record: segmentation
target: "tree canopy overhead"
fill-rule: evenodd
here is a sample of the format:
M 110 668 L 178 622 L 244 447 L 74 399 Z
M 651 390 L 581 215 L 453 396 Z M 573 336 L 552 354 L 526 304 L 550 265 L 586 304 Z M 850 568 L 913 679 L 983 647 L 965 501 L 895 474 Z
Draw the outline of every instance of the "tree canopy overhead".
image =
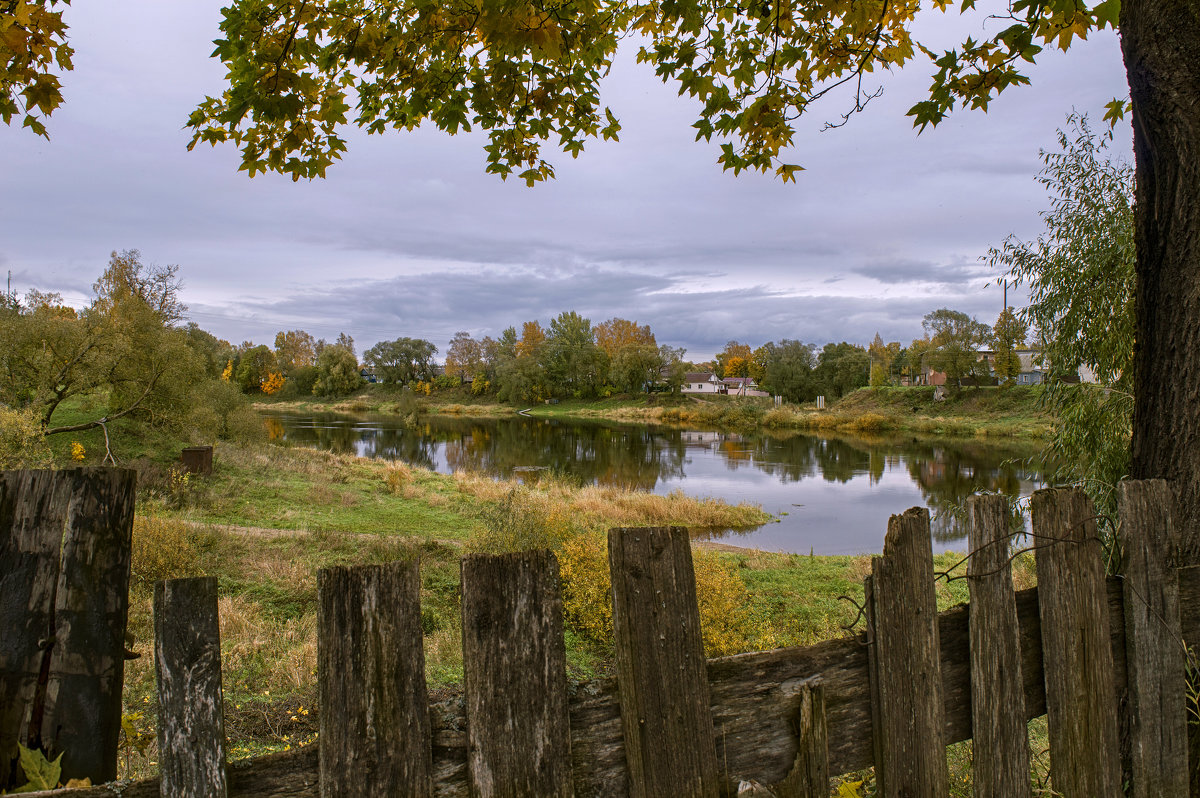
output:
M 476 128 L 488 132 L 487 170 L 503 177 L 515 174 L 531 184 L 555 175 L 542 147 L 548 143 L 575 158 L 590 138 L 616 138 L 619 120 L 601 100 L 601 83 L 622 40 L 639 41 L 638 60 L 653 64 L 657 75 L 700 103 L 696 137 L 720 142 L 719 161 L 726 169 L 771 171 L 788 181 L 801 166 L 783 161 L 782 153 L 792 144 L 796 120 L 827 94 L 835 101 L 829 126 L 839 126 L 880 93 L 872 74 L 903 65 L 923 54 L 933 63 L 929 97 L 908 111 L 917 127 L 935 125 L 957 106 L 985 109 L 1004 88 L 1029 82 L 1023 70 L 1046 45 L 1064 48 L 1096 29 L 1116 26 L 1119 0 L 1089 4 L 1068 0 L 1018 0 L 1010 4 L 985 4 L 1002 19 L 989 38 L 969 38 L 956 48 L 938 53 L 913 37 L 922 4 L 908 0 L 831 0 L 819 3 L 770 0 L 731 4 L 699 0 L 632 2 L 623 0 L 356 0 L 241 0 L 226 7 L 215 54 L 227 67 L 228 90 L 203 101 L 189 119 L 194 144 L 232 141 L 242 152 L 242 167 L 251 174 L 271 170 L 302 178 L 320 177 L 347 147 L 338 129 L 352 123 L 375 133 L 430 124 L 451 134 Z M 935 0 L 931 7 L 943 12 L 975 10 L 976 0 Z

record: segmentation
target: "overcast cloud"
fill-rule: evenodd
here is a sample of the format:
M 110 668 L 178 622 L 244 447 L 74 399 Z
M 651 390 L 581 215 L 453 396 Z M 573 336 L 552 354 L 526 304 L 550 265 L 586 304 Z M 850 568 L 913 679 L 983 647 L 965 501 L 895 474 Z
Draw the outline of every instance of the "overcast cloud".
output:
M 794 159 L 808 168 L 789 186 L 765 176 L 721 173 L 715 144 L 692 142 L 693 107 L 629 58 L 621 58 L 607 84 L 605 100 L 622 120 L 621 143 L 592 143 L 580 158 L 554 157 L 558 180 L 533 188 L 485 175 L 481 136 L 447 137 L 434 131 L 351 138 L 349 154 L 320 181 L 297 184 L 282 176 L 244 177 L 232 147 L 186 149 L 185 117 L 201 98 L 221 90 L 221 65 L 208 58 L 219 19 L 219 2 L 116 0 L 69 7 L 76 71 L 64 78 L 66 103 L 49 122 L 50 142 L 17 128 L 0 128 L 0 268 L 11 270 L 14 290 L 58 291 L 82 304 L 112 251 L 138 248 L 148 262 L 179 264 L 193 320 L 223 338 L 271 343 L 277 330 L 300 328 L 329 339 L 344 329 L 364 349 L 376 341 L 406 335 L 426 338 L 444 350 L 455 330 L 496 336 L 504 327 L 574 309 L 595 323 L 618 315 L 651 325 L 661 343 L 687 347 L 690 358 L 708 358 L 730 338 L 757 345 L 769 340 L 869 342 L 875 333 L 906 343 L 920 334 L 923 314 L 947 305 L 992 323 L 1002 307 L 1001 293 L 980 257 L 1010 234 L 1034 237 L 1046 197 L 1034 181 L 1040 148 L 1051 148 L 1068 111 L 1089 112 L 1098 124 L 1105 101 L 1128 94 L 1116 36 L 1108 31 L 1032 69 L 1033 87 L 1008 91 L 986 114 L 962 112 L 918 137 L 903 114 L 929 84 L 927 62 L 883 78 L 887 93 L 842 129 L 819 134 L 820 123 L 842 110 L 831 104 L 798 135 Z M 1127 152 L 1130 134 L 1122 127 L 1114 150 Z M 952 41 L 956 30 L 932 32 Z

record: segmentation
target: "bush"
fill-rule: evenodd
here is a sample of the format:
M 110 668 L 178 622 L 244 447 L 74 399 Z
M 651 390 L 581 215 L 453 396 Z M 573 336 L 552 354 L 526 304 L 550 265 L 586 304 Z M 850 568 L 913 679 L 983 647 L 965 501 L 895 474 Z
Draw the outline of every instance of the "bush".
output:
M 50 466 L 52 462 L 52 456 L 38 420 L 31 409 L 16 410 L 0 404 L 0 470 L 30 468 L 42 468 Z
M 152 516 L 146 517 L 135 517 L 133 532 L 132 549 L 131 584 L 149 590 L 157 580 L 195 576 L 201 573 L 199 551 L 192 540 L 187 526 L 183 521 Z
M 305 366 L 294 369 L 289 373 L 281 391 L 278 395 L 282 398 L 303 398 L 310 397 L 314 392 L 313 388 L 318 376 L 318 369 L 314 366 Z
M 555 502 L 544 494 L 534 491 L 522 484 L 511 489 L 498 504 L 485 506 L 481 514 L 484 530 L 473 542 L 473 548 L 479 551 L 493 553 L 539 549 L 560 550 L 564 543 L 576 535 L 566 506 Z

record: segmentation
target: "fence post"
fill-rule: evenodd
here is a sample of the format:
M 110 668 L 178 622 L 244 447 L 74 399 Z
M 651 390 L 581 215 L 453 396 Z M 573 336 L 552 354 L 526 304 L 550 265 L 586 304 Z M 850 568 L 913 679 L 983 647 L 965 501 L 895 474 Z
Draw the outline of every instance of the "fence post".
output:
M 870 676 L 873 686 L 873 732 L 876 737 L 876 770 L 880 794 L 889 798 L 936 798 L 948 795 L 948 772 L 946 764 L 938 618 L 932 564 L 932 546 L 928 510 L 914 507 L 903 514 L 890 516 L 882 557 L 873 558 L 868 612 L 873 641 L 869 648 Z
M 824 687 L 820 677 L 812 677 L 799 684 L 797 694 L 798 704 L 793 723 L 797 740 L 797 753 L 791 769 L 783 781 L 775 786 L 774 793 L 780 798 L 826 798 L 829 794 L 828 743 Z
M 3 473 L 4 497 L 0 503 L 0 627 L 0 661 L 6 662 L 0 681 L 0 788 L 16 779 L 16 742 L 44 750 L 51 759 L 62 753 L 62 779 L 88 778 L 97 783 L 115 779 L 120 726 L 131 543 L 136 473 L 126 469 L 90 468 L 55 471 L 19 471 Z
M 1180 623 L 1178 575 L 1171 561 L 1172 546 L 1177 545 L 1172 519 L 1173 497 L 1166 481 L 1162 480 L 1122 481 L 1119 486 L 1119 535 L 1125 562 L 1123 582 L 1127 678 L 1129 701 L 1132 798 L 1165 798 L 1188 795 L 1188 734 L 1185 710 L 1185 660 Z
M 227 793 L 225 766 L 225 740 L 221 683 L 221 654 L 217 604 L 217 580 L 214 576 L 158 581 L 154 593 L 155 660 L 158 694 L 158 735 L 161 795 L 165 798 L 223 798 Z
M 318 571 L 318 680 L 320 695 L 319 778 L 321 798 L 409 796 L 420 798 L 432 796 L 432 755 L 419 596 L 419 563 L 415 560 L 376 566 L 332 567 Z
M 1078 489 L 1045 489 L 1034 492 L 1031 505 L 1037 569 L 1051 763 L 1050 772 L 1054 788 L 1066 798 L 1121 795 L 1115 684 L 1104 569 L 1092 502 Z
M 967 502 L 970 558 L 968 564 L 969 612 L 974 795 L 978 798 L 1018 798 L 1031 795 L 1027 723 L 1025 710 L 1020 638 L 1009 554 L 1008 507 L 1006 498 L 1000 494 L 970 497 Z
M 464 685 L 468 730 L 468 769 L 474 797 L 525 795 L 569 797 L 573 795 L 564 643 L 558 565 L 555 555 L 545 550 L 511 554 L 467 556 L 461 561 Z
M 717 797 L 720 787 L 706 663 L 701 639 L 689 534 L 683 527 L 620 528 L 609 531 L 609 561 L 612 584 L 614 637 L 622 723 L 631 797 L 654 798 L 667 795 Z

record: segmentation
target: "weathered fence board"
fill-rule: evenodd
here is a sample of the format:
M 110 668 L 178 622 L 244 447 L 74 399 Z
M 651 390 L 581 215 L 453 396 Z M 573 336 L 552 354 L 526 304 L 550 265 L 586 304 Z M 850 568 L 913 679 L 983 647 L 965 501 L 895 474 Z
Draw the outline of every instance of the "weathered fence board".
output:
M 1002 495 L 972 496 L 967 503 L 969 552 L 968 570 L 973 755 L 972 766 L 974 795 L 980 798 L 1018 798 L 1031 795 L 1027 722 L 1024 706 L 1025 691 L 1022 679 L 1020 638 L 1010 561 L 1007 499 Z
M 372 796 L 432 796 L 430 730 L 419 598 L 419 564 L 415 561 L 374 566 L 334 567 L 318 571 L 319 614 L 318 619 L 319 749 L 320 791 L 322 798 Z
M 729 656 L 707 661 L 715 729 L 730 771 L 770 784 L 785 779 L 798 753 L 794 732 L 780 707 L 801 681 L 819 673 L 825 690 L 831 773 L 844 773 L 872 766 L 870 713 L 865 638 L 861 635 L 811 646 Z M 571 694 L 572 751 L 577 795 L 628 796 L 616 680 L 600 679 L 576 685 Z M 228 764 L 229 794 L 232 798 L 317 798 L 318 755 L 315 746 Z M 968 608 L 958 607 L 939 614 L 943 686 L 946 699 L 946 743 L 954 743 L 971 737 L 969 702 L 954 703 L 949 697 L 969 691 L 969 668 L 965 666 L 968 632 Z M 466 763 L 466 721 L 461 698 L 448 698 L 431 707 L 436 795 L 456 798 L 469 796 Z M 1016 593 L 1017 612 L 1020 623 L 1026 714 L 1031 718 L 1046 714 L 1036 588 Z M 1184 641 L 1200 647 L 1200 565 L 1179 570 L 1181 617 Z M 1122 581 L 1111 577 L 1106 584 L 1117 689 L 1126 688 Z M 58 793 L 31 794 L 31 798 L 150 798 L 158 796 L 158 779 Z
M 1124 481 L 1119 485 L 1119 535 L 1124 557 L 1124 618 L 1126 633 L 1130 734 L 1131 798 L 1169 798 L 1188 795 L 1188 734 L 1185 710 L 1185 659 L 1180 625 L 1178 576 L 1170 561 L 1175 533 L 1172 516 L 1173 495 L 1164 480 Z
M 778 798 L 825 798 L 829 795 L 828 732 L 825 709 L 825 694 L 819 676 L 799 684 L 797 694 L 798 704 L 793 722 L 798 749 L 791 772 L 773 789 Z
M 214 576 L 159 581 L 154 588 L 155 661 L 158 698 L 158 739 L 162 798 L 224 798 L 227 793 L 225 769 L 225 741 L 221 671 L 221 655 L 217 603 L 217 580 Z
M 876 776 L 880 794 L 889 798 L 937 798 L 948 795 L 937 604 L 932 571 L 932 546 L 928 510 L 914 507 L 902 514 L 890 516 L 882 557 L 872 559 L 871 599 L 868 603 L 868 624 L 871 630 L 870 675 L 879 699 L 872 702 L 874 733 L 876 737 Z
M 548 550 L 514 554 L 468 556 L 461 562 L 464 686 L 468 727 L 469 772 L 474 796 L 485 798 L 524 795 L 569 797 L 573 794 L 563 629 L 557 558 Z
M 614 640 L 630 794 L 636 798 L 660 796 L 718 796 L 719 779 L 707 674 L 700 629 L 689 533 L 682 527 L 614 529 L 609 532 L 609 563 L 612 582 Z
M 1043 489 L 1032 494 L 1032 524 L 1035 537 L 1051 759 L 1050 770 L 1053 788 L 1067 798 L 1088 798 L 1120 795 L 1121 788 L 1116 695 L 1103 562 L 1094 511 L 1088 497 L 1077 489 Z
M 1 645 L 0 708 L 0 777 L 14 779 L 15 742 L 41 748 L 52 758 L 63 752 L 62 778 L 91 778 L 95 783 L 115 779 L 120 726 L 132 529 L 136 475 L 132 470 L 89 468 L 58 471 L 7 472 L 4 477 L 5 496 L 0 517 L 9 523 L 0 532 L 0 572 L 4 579 L 0 609 L 5 642 Z

